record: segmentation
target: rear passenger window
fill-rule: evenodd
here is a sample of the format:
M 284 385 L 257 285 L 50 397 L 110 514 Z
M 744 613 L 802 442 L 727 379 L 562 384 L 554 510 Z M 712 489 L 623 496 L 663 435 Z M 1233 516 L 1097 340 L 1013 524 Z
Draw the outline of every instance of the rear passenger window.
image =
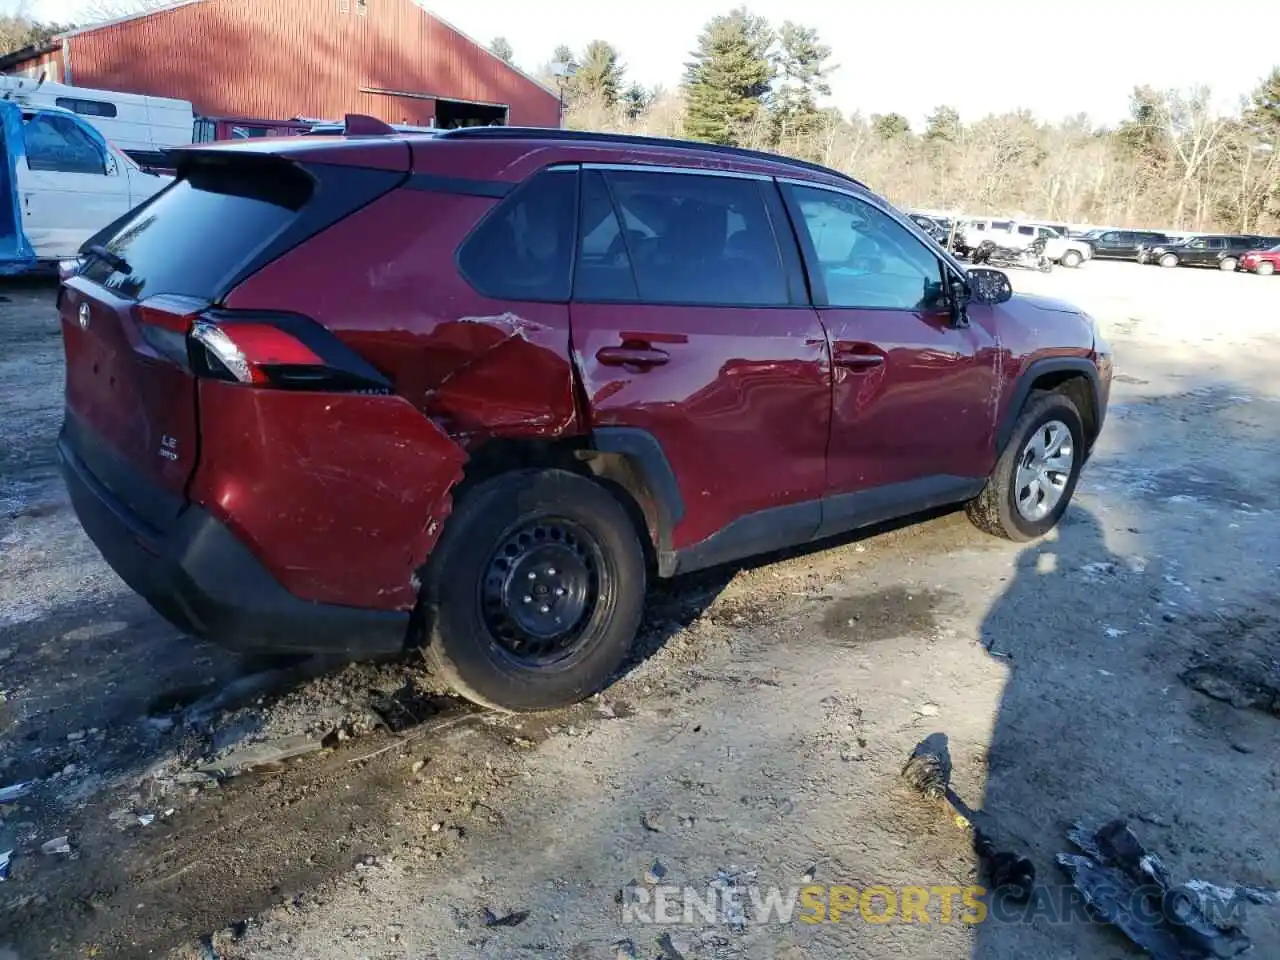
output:
M 569 297 L 574 246 L 577 175 L 575 170 L 543 171 L 521 186 L 487 215 L 458 251 L 458 264 L 465 278 L 482 295 L 496 299 L 535 301 L 567 301 Z
M 754 179 L 690 174 L 611 171 L 605 176 L 621 223 L 621 237 L 611 237 L 604 249 L 605 234 L 584 235 L 584 265 L 588 260 L 587 249 L 613 263 L 625 255 L 629 260 L 640 299 L 651 303 L 700 304 L 724 306 L 784 306 L 789 304 L 788 285 L 762 190 L 773 186 Z M 614 278 L 625 286 L 625 279 Z
M 1007 231 L 1012 228 L 1012 223 L 1008 221 L 992 221 L 989 227 L 993 230 Z
M 1019 226 L 1017 229 L 1017 234 L 1025 236 L 1034 236 L 1036 233 L 1036 229 L 1031 226 Z

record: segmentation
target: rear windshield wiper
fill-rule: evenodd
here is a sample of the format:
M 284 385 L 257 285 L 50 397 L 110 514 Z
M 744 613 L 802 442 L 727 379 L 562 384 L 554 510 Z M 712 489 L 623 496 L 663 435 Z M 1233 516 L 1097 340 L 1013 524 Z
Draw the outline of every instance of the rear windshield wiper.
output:
M 105 245 L 95 244 L 85 248 L 84 252 L 101 260 L 118 273 L 128 275 L 132 272 L 132 268 L 125 259 L 109 250 Z

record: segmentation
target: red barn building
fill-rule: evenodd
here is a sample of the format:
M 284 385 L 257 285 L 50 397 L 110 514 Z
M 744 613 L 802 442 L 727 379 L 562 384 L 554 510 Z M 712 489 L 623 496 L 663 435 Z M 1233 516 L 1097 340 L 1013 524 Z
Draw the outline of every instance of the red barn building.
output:
M 198 116 L 285 119 L 300 117 L 337 120 L 348 113 L 367 114 L 392 123 L 442 126 L 500 123 L 524 126 L 560 126 L 560 97 L 411 0 L 185 0 L 141 14 L 69 32 L 47 42 L 0 58 L 0 72 L 24 74 L 78 86 L 190 100 Z

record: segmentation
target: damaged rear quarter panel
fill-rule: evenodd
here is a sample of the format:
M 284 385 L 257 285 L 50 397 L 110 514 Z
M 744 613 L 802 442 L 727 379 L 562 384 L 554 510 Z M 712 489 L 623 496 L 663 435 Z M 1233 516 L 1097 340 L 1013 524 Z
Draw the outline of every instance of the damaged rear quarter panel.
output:
M 199 383 L 202 420 L 200 465 L 192 482 L 191 499 L 209 510 L 239 536 L 287 590 L 301 598 L 319 602 L 389 610 L 410 609 L 416 600 L 413 573 L 430 551 L 451 508 L 449 491 L 461 478 L 465 455 L 458 445 L 401 397 L 257 389 L 208 379 Z
M 482 439 L 487 436 L 553 438 L 578 431 L 570 351 L 569 311 L 565 303 L 518 303 L 492 300 L 478 294 L 457 272 L 454 253 L 476 223 L 497 201 L 491 198 L 401 188 L 385 196 L 272 263 L 237 288 L 227 299 L 228 308 L 296 311 L 321 323 L 391 379 L 398 393 L 453 435 Z

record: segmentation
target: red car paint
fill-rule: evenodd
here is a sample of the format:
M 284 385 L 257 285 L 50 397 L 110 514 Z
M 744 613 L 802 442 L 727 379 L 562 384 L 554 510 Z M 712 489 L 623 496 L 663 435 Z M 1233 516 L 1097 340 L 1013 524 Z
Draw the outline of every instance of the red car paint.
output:
M 605 162 L 784 177 L 848 189 L 847 179 L 766 159 L 651 144 L 542 140 L 532 133 L 527 140 L 477 140 L 392 136 L 357 140 L 277 138 L 217 146 L 200 153 L 238 162 L 248 154 L 290 162 L 372 169 L 426 179 L 424 187 L 409 179 L 251 271 L 223 295 L 217 307 L 248 317 L 286 313 L 308 318 L 386 378 L 390 394 L 273 389 L 196 377 L 152 348 L 139 332 L 138 306 L 80 275 L 66 281 L 61 307 L 68 362 L 67 408 L 122 463 L 225 525 L 290 596 L 307 602 L 382 611 L 409 611 L 416 601 L 415 571 L 428 561 L 468 455 L 480 455 L 491 444 L 561 444 L 590 458 L 596 432 L 613 427 L 648 431 L 669 463 L 684 511 L 656 547 L 676 551 L 697 546 L 746 516 L 938 475 L 982 480 L 996 463 L 1000 433 L 1037 363 L 1065 359 L 1105 371 L 1093 422 L 1100 428 L 1110 374 L 1106 346 L 1076 309 L 1026 297 L 998 305 L 970 304 L 968 326 L 955 326 L 949 313 L 792 306 L 764 308 L 496 300 L 480 294 L 458 271 L 456 253 L 487 212 L 503 201 L 468 184 L 517 185 L 549 166 Z M 633 490 L 656 541 L 661 539 L 653 490 Z M 77 313 L 84 302 L 115 321 L 82 328 Z M 179 451 L 173 460 L 159 452 L 171 442 Z
M 1280 245 L 1264 250 L 1252 250 L 1242 255 L 1239 266 L 1241 270 L 1248 272 L 1258 272 L 1258 266 L 1265 263 L 1270 265 L 1270 273 L 1280 272 Z M 1264 268 L 1265 273 L 1268 268 Z

